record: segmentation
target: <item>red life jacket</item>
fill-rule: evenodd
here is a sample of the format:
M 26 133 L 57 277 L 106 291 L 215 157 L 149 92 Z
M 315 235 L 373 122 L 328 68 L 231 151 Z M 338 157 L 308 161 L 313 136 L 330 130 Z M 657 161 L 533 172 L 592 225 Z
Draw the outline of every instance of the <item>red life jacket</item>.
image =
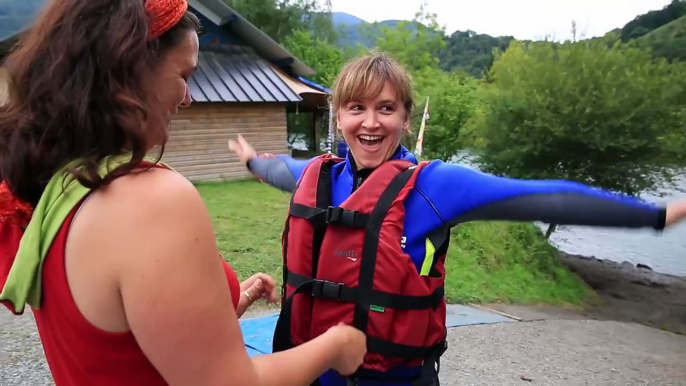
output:
M 273 352 L 282 351 L 315 338 L 341 322 L 354 326 L 367 334 L 367 353 L 363 364 L 354 377 L 363 372 L 385 372 L 399 365 L 414 367 L 424 364 L 422 379 L 437 377 L 436 365 L 446 348 L 446 304 L 444 299 L 445 253 L 435 259 L 431 276 L 421 276 L 410 257 L 401 248 L 405 215 L 403 201 L 414 187 L 418 174 L 427 163 L 416 165 L 404 160 L 390 160 L 378 167 L 358 189 L 338 207 L 331 206 L 331 167 L 344 159 L 326 155 L 314 160 L 306 167 L 294 191 L 282 238 L 283 250 L 283 276 L 282 310 L 274 333 Z

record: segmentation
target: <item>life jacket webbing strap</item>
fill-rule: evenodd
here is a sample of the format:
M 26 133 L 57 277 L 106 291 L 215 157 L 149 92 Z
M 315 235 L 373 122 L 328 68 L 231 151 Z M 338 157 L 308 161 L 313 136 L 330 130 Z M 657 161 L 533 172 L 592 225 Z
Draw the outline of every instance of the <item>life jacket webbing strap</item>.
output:
M 423 296 L 403 295 L 390 293 L 373 289 L 368 295 L 370 303 L 378 307 L 409 310 L 417 310 L 431 308 L 436 309 L 440 304 L 444 296 L 444 287 L 442 286 L 435 290 L 432 294 Z M 288 279 L 288 284 L 297 288 L 303 284 L 310 281 L 314 281 L 310 295 L 316 298 L 335 300 L 341 302 L 355 303 L 358 299 L 358 287 L 349 287 L 342 283 L 336 283 L 325 280 L 311 278 L 289 271 L 287 275 Z
M 283 245 L 283 271 L 282 294 L 282 309 L 276 324 L 273 341 L 273 352 L 283 351 L 294 347 L 291 338 L 291 313 L 293 304 L 293 300 L 296 294 L 306 292 L 312 293 L 311 284 L 306 283 L 297 288 L 296 290 L 290 297 L 286 298 L 286 284 L 289 280 L 287 266 L 287 250 L 289 226 L 289 221 L 287 217 L 286 222 L 286 228 L 282 239 Z M 316 191 L 316 207 L 320 209 L 326 209 L 330 204 L 332 200 L 331 183 L 331 169 L 335 162 L 336 161 L 323 161 L 319 166 L 320 168 Z M 319 228 L 315 228 L 312 237 L 312 243 L 313 251 L 311 272 L 316 276 L 320 251 L 326 230 L 326 226 Z M 294 199 L 302 181 L 301 175 L 291 196 L 291 205 L 294 205 Z M 313 167 L 312 163 L 309 167 Z
M 373 381 L 377 383 L 409 383 L 413 386 L 440 386 L 438 375 L 440 371 L 440 359 L 448 348 L 447 341 L 442 342 L 442 343 L 432 346 L 430 352 L 427 354 L 419 375 L 411 378 L 401 378 L 372 376 L 363 370 L 359 370 L 353 375 L 346 377 L 346 386 L 358 386 L 360 380 Z M 446 333 L 447 336 L 447 328 Z
M 381 227 L 384 219 L 396 198 L 409 181 L 416 169 L 414 166 L 399 174 L 394 178 L 383 192 L 371 213 L 365 232 L 357 291 L 358 291 L 358 300 L 355 304 L 355 308 L 353 322 L 353 326 L 364 332 L 367 331 L 368 320 L 370 308 L 373 304 L 370 299 L 373 292 L 373 287 L 375 270 Z
M 308 293 L 312 293 L 317 281 L 313 280 L 305 282 L 298 286 L 292 295 L 285 300 L 275 328 L 273 343 L 273 352 L 284 351 L 294 347 L 291 338 L 290 331 L 293 300 L 297 294 Z M 367 347 L 368 351 L 377 353 L 385 356 L 406 358 L 410 359 L 421 358 L 425 358 L 445 346 L 446 343 L 441 343 L 437 345 L 425 346 L 412 346 L 404 345 L 371 336 L 367 336 Z
M 319 229 L 328 225 L 335 225 L 356 228 L 362 228 L 366 227 L 369 216 L 361 212 L 348 210 L 339 207 L 329 206 L 325 209 L 294 203 L 290 205 L 289 215 L 306 219 L 312 224 L 315 229 Z

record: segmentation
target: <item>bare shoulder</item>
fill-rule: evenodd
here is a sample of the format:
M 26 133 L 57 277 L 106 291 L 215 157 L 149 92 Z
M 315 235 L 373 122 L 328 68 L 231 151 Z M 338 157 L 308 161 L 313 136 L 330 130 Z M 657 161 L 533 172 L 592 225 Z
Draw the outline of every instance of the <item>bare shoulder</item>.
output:
M 111 288 L 102 301 L 94 302 L 92 294 L 84 301 L 90 301 L 93 308 L 116 300 L 116 316 L 123 317 L 119 326 L 131 331 L 144 353 L 170 384 L 212 384 L 218 375 L 226 376 L 226 363 L 246 368 L 250 365 L 242 340 L 237 318 L 232 304 L 230 288 L 221 262 L 211 221 L 199 193 L 187 179 L 175 172 L 162 169 L 154 169 L 120 178 L 108 187 L 95 193 L 85 205 L 78 219 L 78 253 L 92 264 L 81 265 L 90 269 L 81 278 L 94 277 L 93 271 L 100 272 L 98 284 L 111 282 Z M 100 315 L 106 315 L 107 310 L 100 309 Z
M 95 193 L 104 204 L 126 204 L 135 211 L 143 215 L 147 212 L 166 209 L 169 205 L 178 210 L 183 210 L 187 207 L 192 207 L 202 203 L 202 199 L 194 185 L 179 173 L 171 170 L 159 168 L 154 168 L 121 177 L 115 180 L 108 186 Z
M 197 243 L 214 244 L 214 234 L 209 216 L 199 193 L 193 184 L 177 172 L 159 168 L 152 169 L 121 177 L 115 180 L 108 186 L 93 193 L 75 220 L 69 238 L 81 239 L 86 247 L 111 248 L 113 252 L 118 251 L 121 257 L 116 259 L 117 263 L 125 263 L 126 257 L 137 255 L 133 249 L 163 247 L 167 245 Z

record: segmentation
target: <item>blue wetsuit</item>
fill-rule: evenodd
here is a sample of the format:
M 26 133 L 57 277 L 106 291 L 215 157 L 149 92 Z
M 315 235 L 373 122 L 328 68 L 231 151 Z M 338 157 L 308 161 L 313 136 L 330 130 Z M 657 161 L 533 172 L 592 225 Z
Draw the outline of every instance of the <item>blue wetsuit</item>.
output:
M 404 249 L 420 271 L 428 248 L 445 251 L 449 238 L 448 230 L 459 223 L 478 220 L 540 221 L 546 223 L 564 225 L 582 225 L 635 228 L 645 227 L 661 230 L 665 227 L 666 210 L 631 197 L 611 193 L 574 182 L 562 180 L 524 180 L 498 177 L 457 165 L 436 160 L 427 165 L 419 174 L 415 188 L 405 200 Z M 309 160 L 296 160 L 290 157 L 280 155 L 273 158 L 255 158 L 248 162 L 248 168 L 257 176 L 272 186 L 291 193 Z M 354 160 L 349 152 L 345 161 L 333 166 L 331 174 L 332 184 L 332 205 L 337 206 L 347 199 L 372 171 L 368 170 L 356 171 Z M 330 370 L 320 378 L 322 386 L 346 386 L 345 378 Z M 383 375 L 398 379 L 418 375 L 419 369 L 397 368 Z M 407 160 L 417 164 L 415 156 L 401 145 L 392 158 Z M 371 381 L 360 381 L 359 386 L 404 386 L 410 383 L 379 383 Z

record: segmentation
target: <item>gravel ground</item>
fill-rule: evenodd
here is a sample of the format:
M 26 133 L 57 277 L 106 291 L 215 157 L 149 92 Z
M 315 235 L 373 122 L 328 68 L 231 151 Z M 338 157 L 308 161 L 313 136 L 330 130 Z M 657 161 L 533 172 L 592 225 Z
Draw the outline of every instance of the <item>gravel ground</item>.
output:
M 636 385 L 686 385 L 686 337 L 639 325 L 610 321 L 576 320 L 551 320 L 547 321 L 519 322 L 485 326 L 471 326 L 452 329 L 450 335 L 449 350 L 441 364 L 442 386 L 483 385 L 546 385 L 550 386 L 605 385 L 631 386 Z
M 555 319 L 505 323 L 496 325 L 462 327 L 449 330 L 450 348 L 442 360 L 441 373 L 441 386 L 486 385 L 527 385 L 531 384 L 555 386 L 598 385 L 658 385 L 662 386 L 686 385 L 686 337 L 635 324 L 607 321 Z M 50 376 L 31 314 L 15 318 L 4 309 L 0 313 L 0 386 L 26 385 L 30 386 L 51 385 Z

